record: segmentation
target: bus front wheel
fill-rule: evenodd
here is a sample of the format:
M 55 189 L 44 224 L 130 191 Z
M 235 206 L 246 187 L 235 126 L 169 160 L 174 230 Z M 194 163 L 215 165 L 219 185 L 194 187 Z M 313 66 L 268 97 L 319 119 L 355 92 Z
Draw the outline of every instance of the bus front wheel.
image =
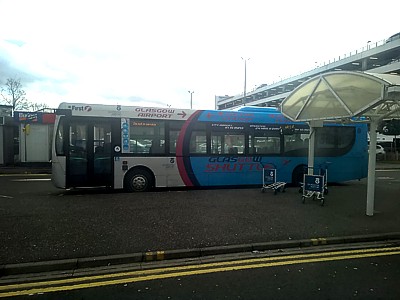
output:
M 153 180 L 151 175 L 147 170 L 141 169 L 137 169 L 129 172 L 125 177 L 125 185 L 124 183 L 125 189 L 129 192 L 141 192 L 148 191 L 153 185 Z

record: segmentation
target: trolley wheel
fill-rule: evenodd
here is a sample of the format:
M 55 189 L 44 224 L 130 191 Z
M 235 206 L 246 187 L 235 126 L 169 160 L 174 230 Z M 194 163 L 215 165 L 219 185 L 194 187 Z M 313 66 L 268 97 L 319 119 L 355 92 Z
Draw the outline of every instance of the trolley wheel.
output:
M 328 193 L 328 188 L 324 188 L 324 194 L 327 195 Z
M 285 191 L 285 187 L 281 187 L 280 190 L 283 194 Z
M 324 198 L 322 198 L 320 204 L 322 206 L 324 206 Z
M 302 184 L 299 188 L 298 192 L 301 193 L 303 193 L 303 188 Z
M 265 193 L 265 188 L 261 188 L 261 192 L 264 193 Z
M 277 189 L 274 189 L 274 195 L 276 195 L 278 191 Z
M 302 198 L 302 202 L 304 205 L 305 201 L 305 196 L 303 194 Z

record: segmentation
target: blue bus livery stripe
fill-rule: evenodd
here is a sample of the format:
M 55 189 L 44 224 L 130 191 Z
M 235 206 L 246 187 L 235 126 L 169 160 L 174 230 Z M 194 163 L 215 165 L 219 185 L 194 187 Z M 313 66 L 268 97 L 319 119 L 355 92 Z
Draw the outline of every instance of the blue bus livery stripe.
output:
M 198 121 L 205 122 L 211 122 L 215 121 L 219 122 L 246 123 L 257 123 L 264 124 L 268 123 L 275 124 L 307 124 L 300 122 L 294 122 L 279 113 L 273 113 L 247 112 L 225 111 L 213 111 L 207 110 L 202 112 L 202 113 L 198 119 Z

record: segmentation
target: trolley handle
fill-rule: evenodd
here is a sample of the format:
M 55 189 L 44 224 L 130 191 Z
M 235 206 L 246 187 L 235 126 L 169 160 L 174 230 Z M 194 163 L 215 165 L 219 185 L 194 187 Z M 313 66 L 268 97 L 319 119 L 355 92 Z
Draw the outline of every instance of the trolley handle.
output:
M 314 166 L 315 167 L 304 166 L 304 172 L 307 173 L 309 172 L 307 171 L 311 169 L 313 172 L 314 175 L 314 170 L 318 170 L 321 173 L 325 173 L 328 169 L 329 165 L 333 163 L 329 161 L 327 161 L 322 163 L 321 163 Z

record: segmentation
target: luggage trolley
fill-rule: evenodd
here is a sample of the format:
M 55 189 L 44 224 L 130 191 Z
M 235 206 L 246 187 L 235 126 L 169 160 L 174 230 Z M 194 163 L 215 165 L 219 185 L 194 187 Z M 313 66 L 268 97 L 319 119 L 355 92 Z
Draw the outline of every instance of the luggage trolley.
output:
M 327 175 L 328 173 L 327 168 L 319 168 L 319 175 L 314 175 L 304 174 L 303 181 L 301 189 L 302 189 L 302 203 L 305 203 L 305 198 L 311 198 L 319 200 L 322 207 L 324 204 L 324 195 L 328 193 L 327 180 Z M 307 169 L 315 169 L 310 167 Z
M 268 189 L 272 189 L 276 195 L 278 191 L 285 192 L 285 187 L 286 183 L 284 182 L 277 182 L 276 179 L 277 172 L 276 174 L 276 169 L 265 169 L 263 166 L 263 185 L 261 189 L 263 193 Z

